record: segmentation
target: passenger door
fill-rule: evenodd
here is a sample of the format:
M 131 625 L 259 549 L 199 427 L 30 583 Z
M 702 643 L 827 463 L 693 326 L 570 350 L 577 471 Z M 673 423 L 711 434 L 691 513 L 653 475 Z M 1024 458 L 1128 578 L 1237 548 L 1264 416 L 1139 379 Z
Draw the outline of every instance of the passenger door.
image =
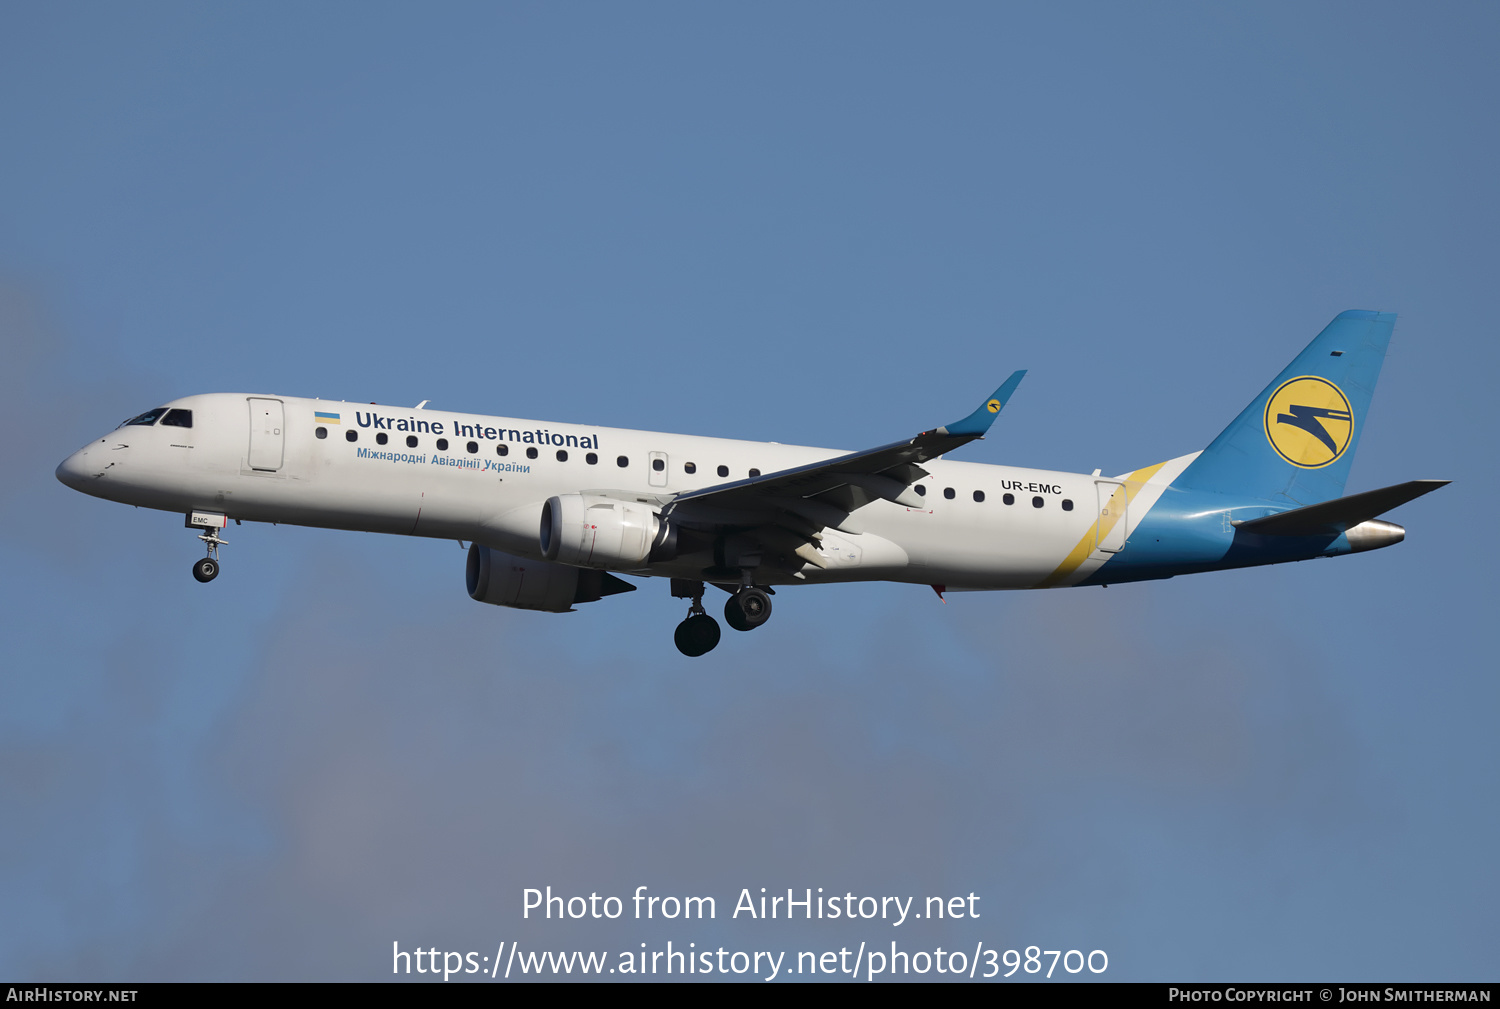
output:
M 249 398 L 250 428 L 248 463 L 251 469 L 274 472 L 282 467 L 284 455 L 284 404 L 280 399 Z

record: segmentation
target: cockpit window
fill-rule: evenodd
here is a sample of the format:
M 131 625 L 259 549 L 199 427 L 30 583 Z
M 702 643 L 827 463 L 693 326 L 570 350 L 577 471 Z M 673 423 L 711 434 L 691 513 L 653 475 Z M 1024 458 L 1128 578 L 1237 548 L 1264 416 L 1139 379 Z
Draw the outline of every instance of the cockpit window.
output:
M 142 426 L 149 426 L 153 425 L 167 412 L 167 408 L 158 408 L 135 417 L 122 423 L 120 427 L 137 425 Z
M 168 411 L 161 421 L 161 426 L 172 426 L 184 428 L 193 428 L 192 410 L 175 408 Z

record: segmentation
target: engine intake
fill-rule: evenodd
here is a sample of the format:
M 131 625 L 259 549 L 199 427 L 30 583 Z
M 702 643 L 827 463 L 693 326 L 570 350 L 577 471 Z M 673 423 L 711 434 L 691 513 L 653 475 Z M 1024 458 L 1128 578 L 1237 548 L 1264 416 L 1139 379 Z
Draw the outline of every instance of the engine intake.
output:
M 598 568 L 634 568 L 646 562 L 662 528 L 661 518 L 650 506 L 597 495 L 569 494 L 551 497 L 546 503 L 541 516 L 539 541 L 542 553 L 549 561 Z

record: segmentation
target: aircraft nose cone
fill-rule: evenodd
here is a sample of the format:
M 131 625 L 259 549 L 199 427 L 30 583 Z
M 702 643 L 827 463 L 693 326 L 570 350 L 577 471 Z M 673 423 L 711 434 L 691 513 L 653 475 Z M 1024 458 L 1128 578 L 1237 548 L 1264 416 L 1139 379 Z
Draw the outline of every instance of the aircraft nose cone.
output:
M 91 479 L 87 458 L 91 451 L 92 446 L 76 451 L 63 461 L 56 469 L 56 475 L 60 482 L 69 487 L 76 490 L 85 490 L 85 484 Z

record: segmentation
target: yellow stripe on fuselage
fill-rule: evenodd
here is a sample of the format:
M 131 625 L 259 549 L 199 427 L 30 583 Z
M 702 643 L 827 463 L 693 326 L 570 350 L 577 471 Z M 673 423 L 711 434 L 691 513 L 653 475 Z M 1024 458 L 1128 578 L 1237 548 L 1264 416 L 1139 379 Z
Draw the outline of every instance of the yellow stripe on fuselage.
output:
M 1037 584 L 1038 588 L 1056 586 L 1073 573 L 1094 552 L 1095 544 L 1107 536 L 1122 515 L 1127 514 L 1129 503 L 1135 499 L 1142 487 L 1167 463 L 1163 462 L 1135 471 L 1124 480 L 1123 487 L 1117 487 L 1110 499 L 1107 516 L 1097 517 L 1094 523 L 1054 571 Z M 1123 492 L 1124 498 L 1124 507 L 1116 507 Z

